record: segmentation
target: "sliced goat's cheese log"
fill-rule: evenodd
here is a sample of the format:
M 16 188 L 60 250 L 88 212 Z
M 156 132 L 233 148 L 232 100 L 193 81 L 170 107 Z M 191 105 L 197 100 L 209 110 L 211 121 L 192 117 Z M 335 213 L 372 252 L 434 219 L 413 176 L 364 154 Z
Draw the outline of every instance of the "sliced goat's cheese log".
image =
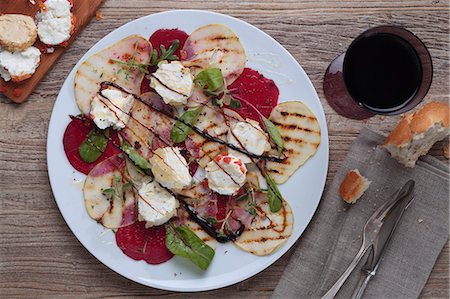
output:
M 6 82 L 11 80 L 14 82 L 18 82 L 27 79 L 33 75 L 35 71 L 39 64 L 41 52 L 35 47 L 30 47 L 24 51 L 20 52 L 9 52 L 0 48 L 0 75 Z
M 91 102 L 98 92 L 102 81 L 111 81 L 115 83 L 133 94 L 140 94 L 140 87 L 144 74 L 139 68 L 130 68 L 126 63 L 148 64 L 150 60 L 150 55 L 152 48 L 147 39 L 138 35 L 132 35 L 127 37 L 91 56 L 80 65 L 75 75 L 74 84 L 74 89 L 76 102 L 81 112 L 86 115 L 90 113 Z
M 175 106 L 183 105 L 187 103 L 187 99 L 191 96 L 194 85 L 192 76 L 189 69 L 185 67 L 178 61 L 169 62 L 165 61 L 161 61 L 158 65 L 157 71 L 151 75 L 150 85 L 163 99 L 165 103 Z
M 43 4 L 44 8 L 40 12 L 38 19 L 38 35 L 40 40 L 47 45 L 57 45 L 67 41 L 70 37 L 74 27 L 73 17 L 71 11 L 72 6 L 70 2 L 66 0 L 46 0 Z
M 256 192 L 256 200 L 257 214 L 254 218 L 251 223 L 234 243 L 238 247 L 243 250 L 259 256 L 269 255 L 273 252 L 284 243 L 285 243 L 292 233 L 294 224 L 294 220 L 292 211 L 288 203 L 284 199 L 282 207 L 278 212 L 274 213 L 270 212 L 270 207 L 268 201 L 267 194 Z
M 208 185 L 210 189 L 220 194 L 225 195 L 232 195 L 242 187 L 246 181 L 246 177 L 247 169 L 244 163 L 240 159 L 228 154 L 222 154 L 216 157 L 213 161 L 209 162 L 205 169 L 206 173 L 206 177 L 208 180 Z
M 185 66 L 190 67 L 192 73 L 195 77 L 201 71 L 208 68 L 220 68 L 223 76 L 228 85 L 235 81 L 243 71 L 246 63 L 246 57 L 245 50 L 235 33 L 231 29 L 224 25 L 220 24 L 211 24 L 199 28 L 192 32 L 188 39 L 187 39 L 181 52 L 181 58 L 182 62 Z
M 163 224 L 170 220 L 176 214 L 179 203 L 172 194 L 162 187 L 155 181 L 148 183 L 144 183 L 139 190 L 138 208 L 140 221 L 146 221 L 146 227 L 158 226 Z
M 127 171 L 126 158 L 120 154 L 109 158 L 95 166 L 89 173 L 87 177 L 83 188 L 85 204 L 89 216 L 108 228 L 117 228 L 129 225 L 133 223 L 137 220 L 137 214 L 136 199 L 133 188 L 124 188 L 123 193 L 118 190 L 126 183 L 128 175 Z M 113 195 L 108 196 L 103 193 L 105 189 L 116 189 Z M 118 183 L 116 180 L 120 180 Z
M 134 103 L 134 99 L 132 95 L 125 95 L 120 90 L 113 88 L 103 89 L 101 93 L 103 96 L 99 95 L 95 96 L 91 103 L 90 115 L 98 128 L 103 129 L 112 126 L 116 129 L 123 129 L 127 124 L 130 118 L 129 113 Z
M 231 127 L 228 133 L 227 138 L 228 142 L 231 144 L 244 149 L 249 152 L 258 155 L 262 155 L 266 151 L 272 149 L 268 140 L 268 136 L 262 129 L 259 125 L 259 123 L 253 120 L 247 119 L 244 121 L 238 122 Z M 245 163 L 250 163 L 252 162 L 250 158 L 244 154 L 231 149 L 230 148 L 229 153 L 241 159 Z
M 178 147 L 165 147 L 156 149 L 151 159 L 150 158 L 151 169 L 156 181 L 166 188 L 173 190 L 180 190 L 191 186 L 192 182 L 192 176 L 190 175 L 188 165 L 184 157 L 182 156 Z

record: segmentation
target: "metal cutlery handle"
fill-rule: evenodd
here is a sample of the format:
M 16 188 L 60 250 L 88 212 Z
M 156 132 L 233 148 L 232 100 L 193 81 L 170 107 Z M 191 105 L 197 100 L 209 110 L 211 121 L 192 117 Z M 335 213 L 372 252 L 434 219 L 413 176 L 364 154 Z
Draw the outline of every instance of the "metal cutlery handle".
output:
M 366 252 L 368 248 L 367 248 L 366 244 L 363 243 L 357 254 L 353 260 L 348 267 L 341 276 L 325 295 L 321 298 L 324 299 L 330 299 L 334 298 L 344 283 L 358 264 Z
M 352 299 L 361 299 L 367 286 L 369 281 L 372 277 L 373 275 L 369 273 L 367 273 L 367 275 L 361 277 L 358 283 L 357 287 L 354 292 L 352 296 Z

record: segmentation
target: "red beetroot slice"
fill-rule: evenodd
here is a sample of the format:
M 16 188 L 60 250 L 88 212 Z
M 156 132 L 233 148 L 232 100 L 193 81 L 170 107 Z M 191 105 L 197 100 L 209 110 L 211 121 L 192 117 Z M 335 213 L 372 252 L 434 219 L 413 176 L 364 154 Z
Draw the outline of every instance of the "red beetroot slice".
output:
M 165 243 L 166 237 L 166 230 L 164 225 L 149 228 L 145 228 L 145 222 L 134 222 L 136 223 L 118 229 L 115 235 L 118 247 L 129 257 L 135 260 L 143 260 L 150 264 L 159 264 L 167 261 L 173 257 L 173 255 L 167 248 Z
M 278 103 L 279 91 L 274 81 L 265 77 L 257 71 L 250 68 L 245 68 L 242 74 L 228 88 L 231 95 L 238 99 L 243 99 L 251 103 L 267 118 L 268 118 L 272 110 Z M 253 119 L 259 121 L 260 118 L 258 113 L 244 101 L 241 101 L 241 107 L 234 110 L 237 112 L 243 117 Z
M 180 51 L 183 47 L 185 42 L 188 37 L 188 34 L 181 30 L 177 29 L 159 29 L 150 36 L 149 40 L 153 47 L 158 53 L 158 56 L 161 55 L 160 46 L 163 45 L 167 50 L 174 40 L 179 40 L 179 46 L 175 53 L 173 54 L 180 58 Z M 150 86 L 150 80 L 146 74 L 141 84 L 141 93 L 142 93 L 154 90 Z M 157 68 L 154 66 L 149 66 L 148 70 L 150 74 L 156 71 Z
M 79 155 L 78 150 L 79 146 L 83 143 L 90 131 L 94 128 L 94 124 L 92 120 L 86 119 L 72 118 L 72 120 L 67 127 L 64 134 L 63 141 L 64 150 L 71 165 L 77 170 L 85 174 L 87 174 L 98 164 L 108 158 L 121 152 L 113 143 L 119 144 L 118 134 L 114 130 L 110 129 L 110 139 L 104 152 L 96 161 L 89 163 L 84 162 Z

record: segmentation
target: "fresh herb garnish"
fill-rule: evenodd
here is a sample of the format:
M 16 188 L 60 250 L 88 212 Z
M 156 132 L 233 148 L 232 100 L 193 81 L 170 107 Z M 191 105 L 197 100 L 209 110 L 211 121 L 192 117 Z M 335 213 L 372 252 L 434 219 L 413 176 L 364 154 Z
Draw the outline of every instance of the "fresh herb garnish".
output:
M 83 142 L 78 149 L 78 154 L 79 152 L 80 157 L 84 162 L 91 163 L 97 160 L 102 154 L 105 150 L 108 142 L 109 130 L 101 131 L 94 128 L 89 133 L 86 138 Z
M 282 205 L 283 198 L 276 184 L 268 173 L 266 172 L 264 175 L 267 183 L 268 189 L 268 201 L 270 209 L 270 211 L 274 213 L 279 211 L 281 209 Z
M 136 151 L 128 142 L 124 141 L 121 146 L 121 149 L 126 153 L 130 160 L 132 160 L 134 164 L 143 170 L 150 170 L 151 166 L 149 162 Z
M 200 86 L 201 87 L 212 93 L 222 87 L 223 83 L 223 77 L 220 69 L 218 68 L 210 68 L 202 71 L 195 77 L 194 82 Z
M 212 217 L 207 217 L 205 220 L 211 225 L 215 226 L 217 223 L 217 219 Z
M 133 58 L 126 61 L 124 61 L 116 59 L 111 59 L 113 62 L 126 67 L 127 68 L 131 70 L 135 70 L 134 69 L 138 70 L 143 73 L 148 74 L 149 72 L 147 68 L 148 66 L 147 64 L 143 64 L 138 62 Z M 122 71 L 120 70 L 117 72 L 119 73 Z M 127 71 L 124 72 L 127 74 Z
M 158 53 L 156 49 L 153 49 L 152 52 L 151 56 L 150 63 L 151 66 L 155 66 L 160 62 L 164 60 L 168 60 L 169 61 L 174 60 L 178 60 L 179 58 L 175 55 L 174 54 L 177 49 L 178 49 L 179 45 L 179 40 L 174 40 L 167 50 L 166 49 L 164 45 L 160 45 L 160 50 L 161 54 L 159 58 L 158 57 Z
M 189 125 L 194 125 L 199 115 L 202 110 L 201 106 L 194 109 L 189 110 L 183 113 L 183 114 L 179 119 L 174 125 L 171 131 L 171 139 L 174 143 L 178 143 L 184 141 L 192 130 L 192 129 Z
M 218 68 L 210 68 L 202 71 L 195 77 L 194 81 L 199 87 L 203 88 L 204 92 L 206 96 L 211 97 L 212 104 L 221 108 L 225 104 L 233 108 L 237 109 L 241 107 L 240 101 L 234 98 L 230 95 L 224 78 L 220 69 Z
M 175 255 L 187 258 L 200 268 L 205 271 L 209 266 L 214 256 L 215 252 L 212 248 L 205 243 L 187 226 L 177 226 L 170 222 L 166 226 L 166 247 Z
M 281 157 L 282 152 L 284 145 L 284 143 L 280 133 L 277 127 L 269 120 L 263 116 L 261 114 L 261 118 L 266 128 L 269 135 L 272 140 L 276 145 L 278 150 L 278 157 Z

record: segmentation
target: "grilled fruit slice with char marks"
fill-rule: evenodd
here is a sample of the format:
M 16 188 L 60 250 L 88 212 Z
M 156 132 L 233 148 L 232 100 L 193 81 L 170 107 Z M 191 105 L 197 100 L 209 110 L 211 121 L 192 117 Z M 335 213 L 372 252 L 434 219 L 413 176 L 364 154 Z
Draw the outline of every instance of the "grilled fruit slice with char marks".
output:
M 75 96 L 76 102 L 81 112 L 86 115 L 90 112 L 90 103 L 99 90 L 100 82 L 105 81 L 113 81 L 130 92 L 136 94 L 140 94 L 140 87 L 144 74 L 139 68 L 130 68 L 130 66 L 115 62 L 113 59 L 131 63 L 128 65 L 137 64 L 149 64 L 152 47 L 148 40 L 141 36 L 137 35 L 132 35 L 127 37 L 91 56 L 80 65 L 75 75 L 74 86 Z
M 187 39 L 181 52 L 181 58 L 182 62 L 185 66 L 190 68 L 194 76 L 204 69 L 211 68 L 220 68 L 225 79 L 228 85 L 235 81 L 243 71 L 246 63 L 246 57 L 244 48 L 236 35 L 231 29 L 224 25 L 220 24 L 210 24 L 196 29 Z
M 212 136 L 226 141 L 229 128 L 233 124 L 238 121 L 242 121 L 243 120 L 241 116 L 232 110 L 226 108 L 222 109 L 208 105 L 204 105 L 202 110 L 195 124 L 196 127 Z M 186 147 L 201 167 L 205 168 L 207 164 L 219 154 L 227 150 L 226 146 L 213 141 L 210 141 L 193 131 L 188 136 L 186 143 Z
M 131 162 L 127 161 L 123 154 L 119 154 L 109 158 L 95 166 L 88 175 L 83 188 L 85 204 L 88 213 L 90 217 L 96 220 L 104 226 L 113 229 L 129 225 L 133 223 L 137 220 L 137 214 L 136 197 L 132 187 L 123 187 L 126 183 L 129 177 L 126 164 Z M 109 196 L 103 194 L 106 189 L 114 189 L 114 192 L 109 192 Z M 122 193 L 119 188 L 123 189 Z
M 280 163 L 267 161 L 267 170 L 273 179 L 277 184 L 282 184 L 287 181 L 289 177 L 315 153 L 321 141 L 321 137 L 320 126 L 317 119 L 311 110 L 302 102 L 296 101 L 284 102 L 276 106 L 272 111 L 269 118 L 278 129 L 284 141 L 284 148 L 283 153 L 288 157 Z M 276 149 L 272 149 L 271 154 L 276 155 Z
M 132 109 L 130 111 L 130 119 L 126 127 L 120 131 L 120 135 L 130 144 L 134 147 L 141 156 L 148 160 L 153 155 L 152 151 L 158 148 L 173 145 L 170 136 L 171 129 L 175 121 L 172 119 L 146 105 L 145 103 L 151 104 L 153 106 L 173 115 L 176 115 L 176 110 L 172 107 L 164 103 L 160 96 L 157 94 L 152 92 L 148 92 L 141 95 L 142 102 L 135 99 Z
M 250 226 L 246 228 L 242 235 L 233 243 L 238 247 L 243 250 L 259 256 L 269 255 L 273 252 L 286 241 L 291 235 L 293 230 L 294 220 L 292 211 L 288 203 L 284 199 L 282 208 L 276 213 L 270 212 L 270 209 L 267 196 L 265 193 L 258 192 L 255 193 L 256 201 L 256 206 L 257 216 L 255 216 Z

